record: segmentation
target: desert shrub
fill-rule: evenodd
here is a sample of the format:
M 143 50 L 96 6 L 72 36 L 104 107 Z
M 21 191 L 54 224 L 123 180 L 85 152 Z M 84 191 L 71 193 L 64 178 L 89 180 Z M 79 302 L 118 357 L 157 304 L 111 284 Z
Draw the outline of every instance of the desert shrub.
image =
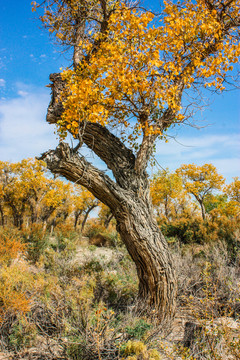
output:
M 123 247 L 123 244 L 119 234 L 116 230 L 110 230 L 110 229 L 106 232 L 105 232 L 109 238 L 110 241 L 109 242 L 110 246 L 115 247 Z
M 22 237 L 27 246 L 27 256 L 30 261 L 34 264 L 36 264 L 44 253 L 44 252 L 48 245 L 49 236 L 48 235 L 42 224 L 32 224 L 32 226 L 28 228 L 25 228 L 22 232 Z
M 239 230 L 240 223 L 239 219 L 233 218 L 229 218 L 223 215 L 219 215 L 219 212 L 215 210 L 212 210 L 208 218 L 203 221 L 202 218 L 196 216 L 194 217 L 187 216 L 185 217 L 181 217 L 170 222 L 162 222 L 160 226 L 162 231 L 167 238 L 177 238 L 181 244 L 198 244 L 202 245 L 208 243 L 212 243 L 222 241 L 224 241 L 227 245 L 228 250 L 231 255 L 231 259 L 234 261 L 236 258 L 240 249 L 240 243 L 239 238 L 235 235 Z
M 8 265 L 21 254 L 23 254 L 26 248 L 21 239 L 19 231 L 18 231 L 14 229 L 0 229 L 0 265 L 4 264 L 8 264 Z
M 24 244 L 21 241 L 18 231 L 12 230 L 1 230 L 0 235 L 0 324 L 6 320 L 9 316 L 13 316 L 17 314 L 23 314 L 30 310 L 29 301 L 26 296 L 24 287 L 22 284 L 22 279 L 21 272 L 24 271 L 24 267 L 19 266 L 16 264 L 12 264 L 13 260 L 14 260 L 23 255 L 25 248 Z
M 231 256 L 228 251 L 226 243 L 219 242 L 212 244 L 207 244 L 200 246 L 184 246 L 173 252 L 174 262 L 176 266 L 178 282 L 178 300 L 180 305 L 184 306 L 189 304 L 189 297 L 194 303 L 194 308 L 205 311 L 204 299 L 206 298 L 206 286 L 208 286 L 208 290 L 213 296 L 214 302 L 212 306 L 217 315 L 221 316 L 234 310 L 236 314 L 240 306 L 239 300 L 240 296 L 240 290 L 238 282 L 239 272 L 239 267 L 231 263 Z
M 181 243 L 186 244 L 190 244 L 195 243 L 202 244 L 205 242 L 209 242 L 209 236 L 205 227 L 203 221 L 200 217 L 182 217 L 171 222 L 166 222 L 161 225 L 161 229 L 164 235 L 169 238 L 174 237 L 178 238 Z
M 100 234 L 104 233 L 105 229 L 105 227 L 97 222 L 95 221 L 89 221 L 89 222 L 86 227 L 84 234 L 86 236 L 90 239 L 95 236 L 99 234 Z
M 124 351 L 124 359 L 129 360 L 161 360 L 162 358 L 158 350 L 156 349 L 148 349 L 147 345 L 140 341 L 131 341 L 129 340 L 123 348 L 125 348 Z
M 103 245 L 105 246 L 112 247 L 121 246 L 123 245 L 119 235 L 117 231 L 113 228 L 106 229 L 103 225 L 98 222 L 89 221 L 89 222 L 86 228 L 85 235 L 85 236 L 89 238 L 91 244 L 91 240 L 97 238 L 100 234 L 105 240 Z
M 24 347 L 24 348 L 28 348 L 33 345 L 37 335 L 37 329 L 36 324 L 32 323 L 28 321 L 27 317 L 21 316 L 13 325 L 10 330 L 9 337 L 9 348 L 14 350 L 17 351 Z
M 115 310 L 123 309 L 134 302 L 137 296 L 138 288 L 138 284 L 135 265 L 130 258 L 125 252 L 117 252 L 112 250 L 112 258 L 108 261 L 99 255 L 95 255 L 95 251 L 93 255 L 82 267 L 82 271 L 87 274 L 95 277 L 96 281 L 96 287 L 94 292 L 95 296 L 95 301 L 98 302 L 102 301 Z
M 129 267 L 129 272 L 124 272 L 122 268 L 118 273 L 117 271 L 113 272 L 104 272 L 101 277 L 98 283 L 97 293 L 97 299 L 101 298 L 108 304 L 115 309 L 124 309 L 129 305 L 133 304 L 137 297 L 138 283 L 135 276 L 135 269 L 130 269 Z
M 75 249 L 70 243 L 70 249 L 68 246 L 63 250 L 60 252 L 57 251 L 52 248 L 51 247 L 45 250 L 44 256 L 42 259 L 42 263 L 44 266 L 45 270 L 49 273 L 54 275 L 63 281 L 63 282 L 68 280 L 66 279 L 71 279 L 71 277 L 75 274 L 79 272 L 79 267 L 72 264 L 72 261 L 75 253 Z
M 139 351 L 140 346 L 135 346 L 135 344 L 142 344 L 141 348 L 145 349 L 144 354 L 147 354 L 147 357 L 136 357 L 136 359 L 144 359 L 148 360 L 153 359 L 160 359 L 157 350 L 151 349 L 152 344 L 148 343 L 147 346 L 145 336 L 151 326 L 144 319 L 129 311 L 115 313 L 112 309 L 107 307 L 104 303 L 100 302 L 96 306 L 89 309 L 90 311 L 87 312 L 88 316 L 84 326 L 75 326 L 72 328 L 72 332 L 67 335 L 66 346 L 66 352 L 68 356 L 68 359 L 83 360 L 114 360 L 127 359 L 130 354 L 136 354 L 142 356 L 143 352 Z M 130 343 L 132 344 L 131 349 L 130 348 Z
M 219 284 L 213 281 L 213 277 L 214 271 L 213 266 L 209 263 L 205 263 L 205 267 L 202 273 L 202 279 L 203 283 L 201 296 L 196 297 L 190 296 L 186 302 L 191 311 L 192 320 L 185 329 L 184 342 L 178 345 L 176 349 L 177 355 L 184 359 L 209 360 L 213 359 L 222 360 L 228 359 L 237 360 L 240 356 L 240 325 L 239 321 L 234 321 L 232 317 L 234 313 L 231 302 L 227 303 L 229 299 L 223 299 L 227 302 L 223 314 L 220 304 L 222 301 L 223 290 Z M 235 301 L 239 301 L 240 287 L 235 295 Z
M 145 321 L 147 320 L 141 319 L 134 324 L 134 326 L 127 326 L 126 329 L 126 333 L 131 337 L 137 339 L 142 339 L 145 334 L 145 333 L 153 326 Z
M 19 260 L 10 266 L 2 266 L 0 270 L 0 335 L 2 348 L 18 350 L 22 347 L 32 346 L 31 345 L 37 332 L 34 330 L 44 328 L 44 321 L 48 313 L 47 308 L 56 308 L 46 322 L 49 329 L 54 318 L 54 314 L 58 317 L 59 313 L 57 309 L 58 302 L 56 299 L 61 298 L 61 293 L 59 285 L 59 280 L 54 276 L 45 273 L 40 269 L 28 263 L 23 259 Z M 44 311 L 41 317 L 41 323 L 39 323 L 36 308 L 39 303 L 43 305 Z
M 17 316 L 21 316 L 30 311 L 30 300 L 27 294 L 27 287 L 32 283 L 32 278 L 29 274 L 25 265 L 23 264 L 16 264 L 9 266 L 2 266 L 0 270 L 0 326 L 4 325 L 5 322 L 9 323 Z
M 60 278 L 62 277 L 67 278 L 71 278 L 76 271 L 76 267 L 73 266 L 72 261 L 76 253 L 76 249 L 78 245 L 79 241 L 79 237 L 77 233 L 71 231 L 69 232 L 65 229 L 62 234 L 59 228 L 54 235 L 49 238 L 47 246 L 44 251 L 40 259 L 42 264 L 48 272 L 52 273 Z M 69 229 L 69 227 L 66 228 Z
M 65 223 L 58 223 L 54 230 L 54 235 L 57 240 L 59 243 L 59 244 L 63 243 L 64 245 L 64 239 L 67 239 L 71 242 L 75 242 L 78 240 L 79 236 L 79 235 L 74 229 L 71 223 L 67 222 L 63 222 Z

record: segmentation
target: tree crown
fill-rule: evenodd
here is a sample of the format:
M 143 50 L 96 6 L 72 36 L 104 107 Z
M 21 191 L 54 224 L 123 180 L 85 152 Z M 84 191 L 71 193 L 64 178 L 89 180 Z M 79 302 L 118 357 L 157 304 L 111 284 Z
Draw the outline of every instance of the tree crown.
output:
M 80 125 L 84 122 L 98 123 L 120 129 L 118 133 L 123 140 L 127 140 L 137 148 L 138 138 L 162 135 L 172 124 L 181 123 L 189 114 L 182 101 L 184 91 L 197 88 L 201 85 L 223 91 L 227 72 L 232 69 L 232 64 L 237 62 L 240 50 L 238 39 L 239 15 L 239 0 L 226 1 L 204 0 L 185 0 L 180 3 L 165 0 L 163 13 L 159 17 L 150 11 L 130 7 L 123 1 L 111 1 L 103 0 L 86 2 L 82 0 L 62 1 L 45 1 L 45 11 L 42 21 L 63 45 L 72 45 L 74 49 L 74 69 L 68 68 L 61 73 L 66 85 L 61 97 L 64 108 L 64 113 L 58 123 L 59 134 L 64 138 L 68 132 L 78 139 Z

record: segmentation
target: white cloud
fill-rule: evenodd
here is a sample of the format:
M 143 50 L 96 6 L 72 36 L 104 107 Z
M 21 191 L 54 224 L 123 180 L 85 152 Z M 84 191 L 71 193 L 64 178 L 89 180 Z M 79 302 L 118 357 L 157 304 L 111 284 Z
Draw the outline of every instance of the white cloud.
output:
M 6 161 L 18 161 L 24 158 L 39 156 L 43 152 L 50 148 L 54 148 L 57 142 L 54 133 L 54 127 L 46 123 L 45 119 L 47 107 L 50 99 L 49 95 L 39 91 L 32 93 L 19 90 L 18 93 L 22 97 L 17 97 L 10 100 L 3 101 L 0 105 L 0 159 Z
M 0 87 L 5 87 L 6 81 L 4 79 L 0 79 Z
M 57 135 L 53 133 L 55 129 L 54 125 L 50 125 L 45 121 L 47 109 L 50 99 L 50 95 L 39 90 L 33 89 L 26 85 L 18 82 L 16 85 L 18 97 L 0 102 L 0 160 L 5 161 L 17 162 L 25 158 L 35 157 L 48 150 L 53 149 L 57 146 L 58 142 Z M 83 147 L 80 152 L 86 157 L 88 161 L 94 163 L 94 165 L 101 169 L 106 170 L 105 164 L 92 152 Z M 70 145 L 75 146 L 76 142 L 71 140 L 70 138 L 66 138 Z
M 232 178 L 236 176 L 240 176 L 240 159 L 236 157 L 237 158 L 227 158 L 215 159 L 213 163 L 214 163 L 220 174 L 222 174 L 228 179 L 226 180 L 232 181 Z
M 19 93 L 17 94 L 23 97 L 26 97 L 28 94 L 28 92 L 21 90 L 20 90 L 16 93 Z
M 156 149 L 156 158 L 159 164 L 164 168 L 168 167 L 170 170 L 174 170 L 183 164 L 194 163 L 198 165 L 202 165 L 206 163 L 212 163 L 229 182 L 233 176 L 238 176 L 240 173 L 240 160 L 239 156 L 240 142 L 240 137 L 236 134 L 229 134 L 203 135 L 198 136 L 181 136 L 176 138 L 176 140 L 172 139 L 167 143 L 159 142 Z

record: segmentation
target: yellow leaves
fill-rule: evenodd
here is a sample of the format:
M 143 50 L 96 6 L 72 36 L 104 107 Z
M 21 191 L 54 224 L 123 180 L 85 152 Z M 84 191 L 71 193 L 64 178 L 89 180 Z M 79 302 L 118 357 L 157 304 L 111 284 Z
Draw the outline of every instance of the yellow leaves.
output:
M 182 190 L 182 183 L 181 178 L 180 178 L 176 175 L 178 174 L 170 173 L 168 169 L 167 170 L 159 171 L 154 177 L 151 181 L 151 187 L 150 185 L 152 200 L 153 198 L 153 204 L 155 205 L 160 204 L 160 203 L 165 201 L 166 197 L 172 198 L 176 198 Z
M 64 34 L 60 33 L 57 33 L 56 36 L 57 38 L 62 39 L 64 38 Z
M 188 192 L 192 194 L 198 199 L 203 200 L 206 195 L 215 189 L 221 189 L 225 181 L 223 177 L 217 173 L 217 169 L 211 164 L 206 164 L 202 166 L 198 166 L 194 164 L 190 164 L 188 165 L 182 165 L 177 171 L 182 177 L 185 188 Z
M 39 221 L 43 218 L 49 213 L 49 216 L 63 209 L 67 210 L 68 205 L 68 199 L 70 199 L 70 186 L 59 180 L 54 180 L 47 178 L 45 163 L 42 161 L 27 159 L 18 163 L 12 164 L 5 162 L 0 163 L 0 195 L 2 195 L 2 204 L 4 211 L 8 212 L 9 216 L 14 218 L 14 226 L 20 226 L 23 220 L 26 216 L 33 221 Z M 4 248 L 0 240 L 0 247 Z M 14 241 L 12 247 L 15 248 Z
M 187 90 L 200 79 L 205 87 L 214 87 L 220 91 L 224 88 L 222 84 L 227 72 L 232 69 L 231 63 L 236 62 L 240 52 L 240 47 L 234 36 L 234 29 L 227 34 L 223 30 L 225 23 L 219 18 L 220 4 L 214 4 L 216 9 L 209 9 L 204 1 L 198 0 L 194 2 L 186 0 L 179 4 L 174 4 L 170 1 L 166 1 L 163 17 L 159 18 L 149 11 L 131 10 L 121 1 L 115 4 L 115 10 L 111 11 L 106 32 L 102 34 L 90 21 L 84 35 L 81 39 L 75 39 L 74 20 L 76 16 L 78 2 L 65 2 L 61 8 L 57 1 L 53 1 L 56 11 L 52 8 L 46 7 L 43 21 L 62 43 L 77 43 L 88 60 L 83 60 L 76 70 L 63 71 L 63 77 L 66 81 L 66 91 L 62 94 L 62 98 L 65 111 L 61 120 L 58 125 L 59 134 L 63 139 L 67 131 L 78 137 L 78 125 L 83 121 L 97 122 L 103 125 L 117 126 L 121 124 L 126 127 L 127 121 L 130 117 L 135 119 L 136 124 L 140 123 L 140 110 L 145 103 L 152 104 L 159 110 L 170 109 L 175 114 L 174 119 L 179 122 L 184 121 L 184 116 L 178 113 L 181 109 L 182 86 Z M 147 113 L 149 126 L 144 129 L 149 134 L 156 130 L 150 128 L 156 109 Z M 97 15 L 101 14 L 98 1 L 89 3 L 89 11 L 94 10 Z M 235 7 L 238 1 L 234 0 L 231 4 L 231 16 L 238 16 Z M 143 129 L 140 125 L 140 130 L 134 135 L 136 139 L 143 134 Z M 97 43 L 99 48 L 93 48 Z
M 10 312 L 16 315 L 25 313 L 30 310 L 30 304 L 21 288 L 21 281 L 19 281 L 20 274 L 19 269 L 16 273 L 16 265 L 11 265 L 11 262 L 22 254 L 26 247 L 21 242 L 17 233 L 8 231 L 4 232 L 1 229 L 0 236 L 0 324 L 6 314 Z
M 234 177 L 233 180 L 233 182 L 225 187 L 225 192 L 232 201 L 237 202 L 240 206 L 240 181 L 239 177 Z
M 159 216 L 161 212 L 162 214 L 168 220 L 176 215 L 175 214 L 177 204 L 184 202 L 186 198 L 186 194 L 184 193 L 182 183 L 182 179 L 175 173 L 170 173 L 168 169 L 158 172 L 153 178 L 150 183 L 150 189 L 153 205 L 157 212 Z
M 163 65 L 163 61 L 162 61 L 159 59 L 155 59 L 151 61 L 151 66 L 155 67 L 159 67 Z
M 182 122 L 185 118 L 186 117 L 182 114 L 178 114 L 176 117 L 176 120 Z
M 0 265 L 5 264 L 9 264 L 9 263 L 20 255 L 20 253 L 23 253 L 25 249 L 25 245 L 21 243 L 20 239 L 18 238 L 17 234 L 11 234 L 0 232 Z
M 78 123 L 75 121 L 73 121 L 72 124 L 73 127 L 78 127 Z
M 37 1 L 32 1 L 31 4 L 32 8 L 32 12 L 36 12 L 36 10 L 38 6 L 36 2 Z

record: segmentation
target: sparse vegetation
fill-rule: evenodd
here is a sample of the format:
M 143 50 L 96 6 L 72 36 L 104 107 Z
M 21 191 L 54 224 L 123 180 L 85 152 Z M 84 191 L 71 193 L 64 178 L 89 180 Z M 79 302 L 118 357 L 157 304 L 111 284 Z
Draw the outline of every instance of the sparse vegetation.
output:
M 4 220 L 0 229 L 0 350 L 16 359 L 125 360 L 205 359 L 234 360 L 239 358 L 240 314 L 240 263 L 239 210 L 239 182 L 237 178 L 217 194 L 209 192 L 205 199 L 206 217 L 202 217 L 200 207 L 181 184 L 181 178 L 168 171 L 155 175 L 151 185 L 154 205 L 160 227 L 168 240 L 177 273 L 178 289 L 176 318 L 171 329 L 167 323 L 160 326 L 155 309 L 143 312 L 138 299 L 138 284 L 135 266 L 116 232 L 115 222 L 107 208 L 101 205 L 99 216 L 87 221 L 84 231 L 76 225 L 74 192 L 63 200 L 67 206 L 68 217 L 64 220 L 65 205 L 61 204 L 55 223 L 40 221 L 31 224 L 31 214 L 37 210 L 26 205 L 22 214 L 21 229 L 13 221 L 11 209 L 3 199 Z M 77 201 L 84 208 L 78 192 Z M 89 197 L 90 207 L 95 200 Z M 42 165 L 39 172 L 43 181 Z M 3 191 L 5 178 L 1 177 Z M 53 196 L 46 191 L 44 196 Z M 50 193 L 55 185 L 51 183 Z M 21 202 L 15 194 L 15 200 Z M 24 163 L 28 170 L 28 163 Z
M 16 359 L 120 360 L 207 359 L 238 359 L 240 346 L 239 342 L 240 328 L 239 322 L 240 310 L 240 255 L 237 249 L 233 258 L 231 249 L 222 238 L 217 239 L 210 227 L 208 242 L 204 236 L 201 241 L 194 241 L 194 234 L 190 242 L 182 242 L 180 237 L 169 237 L 169 243 L 177 272 L 178 284 L 178 301 L 177 314 L 172 329 L 160 327 L 154 313 L 150 311 L 147 316 L 139 311 L 137 296 L 138 287 L 135 267 L 126 250 L 119 242 L 113 248 L 109 243 L 102 247 L 91 245 L 81 234 L 76 232 L 73 225 L 59 224 L 52 235 L 47 229 L 43 233 L 38 225 L 26 230 L 1 228 L 0 239 L 1 246 L 0 259 L 1 264 L 0 271 L 0 350 Z M 88 234 L 102 233 L 103 229 L 91 220 L 86 230 Z M 239 243 L 239 236 L 237 232 L 232 235 L 235 245 Z M 105 228 L 105 236 L 111 237 L 112 227 L 108 234 Z

